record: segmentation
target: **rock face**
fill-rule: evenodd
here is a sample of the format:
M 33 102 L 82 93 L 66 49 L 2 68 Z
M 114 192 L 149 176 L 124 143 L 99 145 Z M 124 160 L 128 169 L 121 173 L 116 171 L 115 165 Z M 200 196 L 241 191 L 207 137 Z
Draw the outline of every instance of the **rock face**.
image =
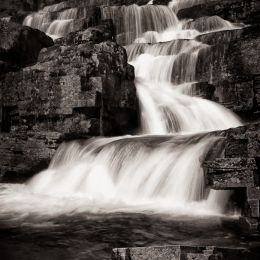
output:
M 0 83 L 1 94 L 2 132 L 1 136 L 3 143 L 0 147 L 0 155 L 1 174 L 8 176 L 12 173 L 14 177 L 18 173 L 26 174 L 41 168 L 47 164 L 60 142 L 67 139 L 103 135 L 118 135 L 130 133 L 138 126 L 137 100 L 134 83 L 134 68 L 128 64 L 125 50 L 114 42 L 114 29 L 110 21 L 105 21 L 100 26 L 75 33 L 59 41 L 54 45 L 41 51 L 36 64 L 22 69 L 20 71 L 7 73 Z
M 202 52 L 199 58 L 197 66 L 197 78 L 214 86 L 216 88 L 213 99 L 219 103 L 229 108 L 248 119 L 252 118 L 254 119 L 259 118 L 259 111 L 260 107 L 259 98 L 259 83 L 260 67 L 257 61 L 260 59 L 260 33 L 259 26 L 246 27 L 245 29 L 212 33 L 200 36 L 196 39 L 210 45 L 210 47 Z
M 259 80 L 260 70 L 259 66 L 260 54 L 260 2 L 256 0 L 223 0 L 225 1 L 213 0 L 208 1 L 202 0 L 195 0 L 191 1 L 181 1 L 176 7 L 178 19 L 192 19 L 191 23 L 195 29 L 201 30 L 200 26 L 206 25 L 206 17 L 219 16 L 233 23 L 243 23 L 250 26 L 244 27 L 243 29 L 222 31 L 204 34 L 195 39 L 209 45 L 209 48 L 203 50 L 200 53 L 197 65 L 196 80 L 199 82 L 198 87 L 202 83 L 210 88 L 215 87 L 214 95 L 202 94 L 202 96 L 206 97 L 223 105 L 237 113 L 246 120 L 250 119 L 256 120 L 260 119 L 260 115 L 259 99 L 260 93 Z M 155 0 L 153 4 L 162 4 L 166 5 L 171 1 L 165 0 Z
M 217 132 L 217 135 L 221 137 L 218 144 L 209 153 L 208 157 L 203 164 L 206 172 L 209 186 L 214 189 L 229 190 L 233 190 L 239 199 L 238 203 L 242 209 L 242 214 L 241 223 L 248 229 L 254 231 L 259 230 L 260 214 L 260 209 L 259 205 L 260 197 L 260 124 L 259 123 L 228 130 Z
M 39 30 L 28 27 L 22 26 L 18 24 L 10 22 L 0 21 L 0 33 L 1 37 L 0 46 L 0 74 L 1 74 L 10 70 L 18 69 L 25 66 L 36 62 L 40 51 L 43 48 L 52 46 L 54 44 L 52 39 Z

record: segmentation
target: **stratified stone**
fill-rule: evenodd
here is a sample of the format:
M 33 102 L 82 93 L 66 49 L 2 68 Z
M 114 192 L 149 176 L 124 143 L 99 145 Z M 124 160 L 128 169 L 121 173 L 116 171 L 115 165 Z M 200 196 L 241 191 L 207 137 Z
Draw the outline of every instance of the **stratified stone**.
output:
M 43 165 L 47 165 L 59 143 L 71 139 L 85 138 L 103 135 L 107 136 L 129 134 L 138 127 L 138 105 L 134 80 L 134 68 L 127 63 L 126 51 L 114 41 L 114 28 L 110 21 L 105 21 L 100 26 L 87 29 L 69 36 L 56 42 L 53 46 L 44 49 L 40 52 L 37 64 L 21 69 L 20 71 L 6 73 L 0 83 L 1 110 L 2 116 L 1 124 L 2 136 L 5 145 L 0 147 L 0 166 L 2 174 L 7 178 L 11 173 L 24 175 L 36 173 Z M 38 138 L 37 133 L 53 133 L 57 133 L 59 137 L 58 141 L 53 142 L 53 147 L 50 153 L 48 143 Z M 14 142 L 20 149 L 19 153 L 10 148 Z M 31 143 L 35 148 L 27 147 Z M 38 145 L 42 151 L 38 153 Z M 28 155 L 34 153 L 35 158 Z
M 256 164 L 254 159 L 234 158 L 219 158 L 214 161 L 210 162 L 206 162 L 204 165 L 205 168 L 211 169 L 207 171 L 208 177 L 208 184 L 216 189 L 228 189 L 242 187 L 253 187 L 255 182 L 254 179 L 254 170 L 256 170 Z
M 222 137 L 213 148 L 208 153 L 203 164 L 207 178 L 207 182 L 210 188 L 217 189 L 231 190 L 235 191 L 235 194 L 239 194 L 236 201 L 242 210 L 242 216 L 240 220 L 240 224 L 243 229 L 251 232 L 255 232 L 259 231 L 260 215 L 259 205 L 260 197 L 260 171 L 259 167 L 260 149 L 260 123 L 255 123 L 232 129 L 214 132 L 214 135 Z
M 47 167 L 58 146 L 62 141 L 60 133 L 56 132 L 37 132 L 32 131 L 28 132 L 23 132 L 7 134 L 0 134 L 0 156 L 1 160 L 0 175 L 0 180 L 3 182 L 16 182 L 25 181 L 35 173 L 39 172 Z
M 260 187 L 249 187 L 251 188 L 247 188 L 247 198 L 250 200 L 260 200 Z

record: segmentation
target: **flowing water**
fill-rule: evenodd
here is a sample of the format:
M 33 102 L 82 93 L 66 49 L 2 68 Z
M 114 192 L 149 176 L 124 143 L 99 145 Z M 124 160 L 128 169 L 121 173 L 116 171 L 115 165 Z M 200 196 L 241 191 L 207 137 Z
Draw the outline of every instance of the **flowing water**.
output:
M 219 140 L 210 131 L 225 129 L 241 125 L 240 120 L 229 110 L 213 102 L 194 96 L 193 90 L 198 80 L 196 76 L 197 59 L 208 46 L 193 39 L 198 35 L 214 31 L 236 29 L 237 27 L 218 17 L 208 17 L 195 21 L 179 21 L 175 14 L 177 1 L 172 1 L 170 6 L 153 6 L 150 1 L 148 5 L 140 6 L 104 7 L 102 11 L 103 18 L 113 19 L 117 29 L 119 42 L 124 44 L 131 64 L 135 67 L 136 78 L 135 83 L 140 104 L 141 126 L 138 135 L 109 138 L 96 138 L 85 141 L 62 144 L 56 153 L 48 169 L 38 174 L 25 184 L 17 185 L 2 185 L 0 191 L 0 219 L 2 239 L 6 242 L 0 244 L 0 254 L 7 259 L 29 259 L 23 257 L 28 246 L 33 259 L 109 259 L 109 252 L 112 247 L 172 244 L 209 245 L 249 245 L 233 230 L 237 220 L 232 214 L 229 198 L 231 194 L 227 191 L 212 191 L 205 186 L 205 178 L 201 163 L 210 149 Z M 76 8 L 65 9 L 59 4 L 47 8 L 26 18 L 23 23 L 42 30 L 56 38 L 65 35 L 71 31 L 74 20 L 85 15 Z M 16 243 L 17 252 L 10 252 L 10 243 Z M 56 19 L 50 18 L 50 11 L 56 12 Z

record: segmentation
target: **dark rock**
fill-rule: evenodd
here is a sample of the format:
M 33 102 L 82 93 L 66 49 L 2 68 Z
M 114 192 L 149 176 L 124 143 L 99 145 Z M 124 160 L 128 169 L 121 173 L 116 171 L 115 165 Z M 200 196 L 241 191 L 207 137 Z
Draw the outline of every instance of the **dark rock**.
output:
M 193 83 L 191 88 L 191 92 L 192 96 L 195 96 L 200 97 L 205 99 L 214 100 L 215 97 L 214 96 L 215 87 L 207 82 L 196 82 L 198 83 Z
M 155 5 L 168 5 L 171 0 L 154 0 L 153 3 Z
M 5 134 L 2 133 L 0 136 L 0 151 L 1 157 L 0 178 L 1 182 L 22 182 L 26 180 L 30 177 L 35 173 L 45 169 L 48 165 L 58 146 L 61 142 L 61 134 L 57 132 L 57 133 L 48 131 L 44 132 L 35 132 L 24 132 Z
M 260 195 L 260 123 L 255 123 L 236 128 L 223 131 L 220 131 L 213 133 L 217 136 L 221 137 L 214 147 L 209 152 L 203 164 L 207 178 L 207 182 L 210 187 L 214 189 L 229 190 L 234 190 L 235 192 L 240 194 L 238 203 L 242 209 L 242 218 L 240 219 L 240 223 L 244 230 L 246 227 L 248 231 L 259 231 L 260 215 L 259 207 Z
M 116 36 L 115 32 L 115 28 L 113 24 L 112 20 L 102 20 L 99 25 L 92 27 L 90 27 L 85 30 L 70 33 L 67 37 L 58 39 L 58 40 L 54 41 L 59 44 L 65 43 L 68 45 L 76 43 L 78 43 L 86 41 L 96 43 L 100 43 L 104 41 L 115 41 Z
M 128 68 L 126 54 L 124 49 L 113 42 L 108 41 L 95 44 L 87 40 L 79 44 L 69 45 L 57 45 L 43 50 L 40 54 L 38 63 L 34 66 L 28 67 L 16 73 L 10 73 L 6 75 L 5 80 L 0 83 L 2 91 L 2 106 L 7 108 L 14 107 L 12 111 L 3 111 L 10 115 L 11 129 L 15 128 L 26 127 L 30 129 L 58 131 L 63 124 L 62 131 L 66 133 L 72 132 L 85 133 L 92 135 L 113 135 L 117 126 L 110 123 L 110 130 L 104 129 L 100 124 L 101 118 L 110 122 L 111 117 L 113 117 L 112 110 L 121 108 L 125 111 L 135 114 L 137 101 L 136 99 L 135 88 L 133 81 L 128 79 Z M 125 127 L 135 128 L 136 124 L 129 119 L 125 118 Z M 99 130 L 96 132 L 96 127 L 92 128 L 94 121 L 94 125 L 99 125 Z
M 30 64 L 37 62 L 38 55 L 41 49 L 53 45 L 52 39 L 39 30 L 13 23 L 6 22 L 4 21 L 0 21 L 0 33 L 1 37 L 0 48 L 0 53 L 1 67 L 4 66 L 3 71 L 8 71 L 9 69 L 23 67 Z
M 223 189 L 228 189 L 242 187 L 253 187 L 255 183 L 254 176 L 254 170 L 257 169 L 255 160 L 252 158 L 247 159 L 245 158 L 218 158 L 213 161 L 209 161 L 204 163 L 204 167 L 209 169 L 207 173 L 209 177 L 208 180 L 209 180 L 208 184 L 214 188 Z
M 215 87 L 214 100 L 223 105 L 242 115 L 251 113 L 251 118 L 255 113 L 256 119 L 260 109 L 259 102 L 259 91 L 258 76 L 260 73 L 260 67 L 258 63 L 260 51 L 260 39 L 259 26 L 254 26 L 239 30 L 213 33 L 200 36 L 197 39 L 207 44 L 214 44 L 207 48 L 202 50 L 198 58 L 196 76 L 198 80 L 211 83 Z

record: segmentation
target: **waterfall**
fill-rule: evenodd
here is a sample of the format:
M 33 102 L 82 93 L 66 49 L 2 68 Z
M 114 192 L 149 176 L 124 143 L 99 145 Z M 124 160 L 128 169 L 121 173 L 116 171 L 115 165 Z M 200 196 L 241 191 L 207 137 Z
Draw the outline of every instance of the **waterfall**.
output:
M 190 202 L 202 200 L 205 196 L 207 192 L 204 187 L 204 175 L 200 165 L 198 158 L 203 157 L 206 151 L 216 140 L 216 138 L 199 135 L 184 136 L 180 135 L 174 136 L 146 136 L 94 139 L 82 144 L 73 142 L 69 144 L 62 144 L 54 157 L 48 170 L 41 173 L 33 178 L 28 185 L 35 193 L 43 193 L 56 196 L 71 196 L 75 195 L 82 196 L 86 196 L 92 200 L 104 200 L 108 203 L 112 201 L 120 200 L 131 205 L 135 204 L 158 203 L 174 206 L 184 205 Z
M 144 6 L 135 5 L 118 7 L 109 6 L 102 9 L 102 17 L 112 19 L 116 25 L 119 41 L 124 43 L 131 64 L 135 67 L 136 78 L 135 83 L 140 104 L 141 122 L 140 135 L 109 138 L 96 138 L 80 143 L 75 141 L 67 144 L 62 144 L 56 153 L 48 169 L 38 174 L 28 182 L 26 188 L 35 194 L 42 194 L 54 197 L 71 197 L 84 198 L 87 202 L 83 207 L 102 205 L 105 210 L 114 205 L 119 211 L 123 205 L 129 208 L 134 205 L 141 205 L 142 210 L 166 208 L 175 212 L 193 214 L 202 210 L 216 214 L 224 212 L 225 206 L 228 200 L 229 192 L 221 191 L 211 191 L 205 187 L 203 170 L 201 164 L 208 151 L 218 140 L 214 135 L 206 132 L 240 126 L 240 120 L 230 111 L 214 102 L 193 96 L 191 89 L 197 81 L 196 68 L 199 55 L 209 46 L 193 39 L 196 35 L 214 30 L 235 29 L 233 25 L 217 17 L 211 17 L 195 21 L 178 21 L 174 10 L 166 6 L 155 6 L 150 3 Z M 60 24 L 54 25 L 59 21 L 72 21 L 77 14 L 77 9 L 70 9 L 59 14 L 58 19 L 50 24 L 47 30 L 51 34 L 63 34 L 59 30 Z M 42 25 L 50 22 L 46 16 L 34 13 L 33 17 L 27 17 L 25 21 L 36 26 L 35 17 L 38 25 L 41 20 Z M 180 1 L 172 1 L 171 6 L 175 4 Z
M 29 26 L 40 30 L 44 32 L 48 35 L 55 39 L 62 37 L 73 31 L 73 23 L 75 19 L 86 18 L 85 12 L 78 8 L 70 8 L 63 10 L 66 6 L 65 2 L 62 3 L 46 7 L 42 10 L 36 13 L 27 16 L 23 21 L 23 25 Z
M 176 12 L 178 12 L 178 10 L 188 8 L 192 6 L 201 4 L 207 1 L 208 0 L 171 0 L 168 5 L 168 6 Z
M 124 45 L 130 44 L 134 41 L 142 41 L 139 39 L 144 33 L 149 34 L 149 32 L 155 32 L 160 33 L 164 31 L 168 28 L 171 28 L 177 26 L 178 20 L 174 12 L 171 11 L 167 6 L 163 6 L 145 5 L 146 6 L 130 5 L 132 6 L 108 7 L 104 7 L 102 10 L 102 14 L 104 18 L 113 20 L 117 29 L 118 36 L 117 38 L 120 43 Z
M 232 30 L 241 28 L 241 24 L 240 26 L 236 25 L 234 25 L 218 16 L 212 16 L 210 17 L 203 17 L 198 19 L 194 21 L 189 21 L 185 23 L 184 22 L 183 28 L 187 30 L 196 30 L 200 32 L 201 33 L 213 32 L 225 30 Z
M 194 40 L 180 40 L 167 43 L 153 44 L 134 44 L 126 47 L 130 59 L 130 63 L 135 67 L 136 75 L 136 86 L 141 106 L 142 114 L 143 133 L 155 134 L 164 134 L 176 132 L 188 132 L 209 131 L 239 126 L 239 121 L 233 113 L 221 106 L 213 102 L 197 97 L 192 97 L 187 94 L 187 87 L 191 86 L 196 80 L 196 65 L 198 56 L 201 50 L 209 47 Z

